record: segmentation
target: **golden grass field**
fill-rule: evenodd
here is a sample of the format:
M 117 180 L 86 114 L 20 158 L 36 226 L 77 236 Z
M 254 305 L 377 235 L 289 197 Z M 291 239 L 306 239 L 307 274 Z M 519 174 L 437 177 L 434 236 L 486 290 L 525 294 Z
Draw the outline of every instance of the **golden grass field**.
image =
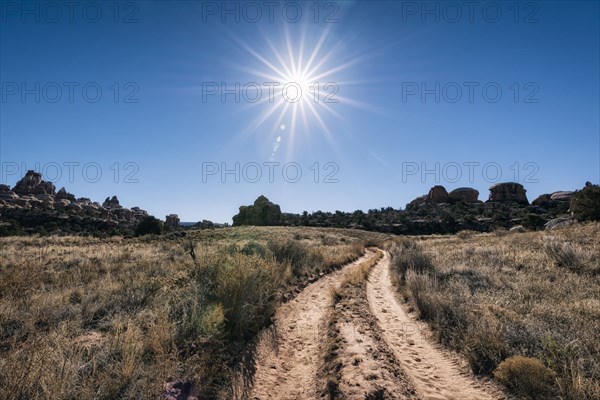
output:
M 309 228 L 245 227 L 187 232 L 186 236 L 173 235 L 137 238 L 43 237 L 0 237 L 0 399 L 167 398 L 177 392 L 202 393 L 205 398 L 228 398 L 235 367 L 258 333 L 269 324 L 277 306 L 319 277 L 359 257 L 369 245 L 390 250 L 399 291 L 406 301 L 430 324 L 443 344 L 464 354 L 476 373 L 494 375 L 523 398 L 600 399 L 600 224 L 585 224 L 551 231 L 516 233 L 500 232 L 485 234 L 464 231 L 457 235 L 402 238 L 355 230 Z M 347 278 L 345 285 L 356 285 L 366 278 L 371 264 Z M 523 384 L 519 378 L 522 369 L 539 374 Z M 345 296 L 343 291 L 331 294 L 334 298 Z
M 243 227 L 230 229 L 195 231 L 185 237 L 124 239 L 119 237 L 104 239 L 84 237 L 11 237 L 0 240 L 0 399 L 158 398 L 169 382 L 191 384 L 211 396 L 227 396 L 228 384 L 237 356 L 254 335 L 270 322 L 270 317 L 281 300 L 309 281 L 360 256 L 366 244 L 384 236 L 365 232 L 332 229 Z M 191 244 L 194 250 L 195 259 L 190 256 Z
M 401 292 L 435 330 L 438 338 L 442 343 L 463 353 L 469 361 L 475 373 L 492 373 L 524 398 L 544 399 L 600 399 L 600 224 L 592 223 L 550 231 L 517 233 L 503 231 L 485 234 L 462 232 L 455 236 L 425 237 L 397 248 L 396 267 Z M 519 355 L 540 361 L 544 368 L 535 368 L 534 361 L 514 359 L 498 370 L 499 364 L 506 358 Z M 536 386 L 523 380 L 537 381 L 541 376 L 549 379 L 548 385 Z

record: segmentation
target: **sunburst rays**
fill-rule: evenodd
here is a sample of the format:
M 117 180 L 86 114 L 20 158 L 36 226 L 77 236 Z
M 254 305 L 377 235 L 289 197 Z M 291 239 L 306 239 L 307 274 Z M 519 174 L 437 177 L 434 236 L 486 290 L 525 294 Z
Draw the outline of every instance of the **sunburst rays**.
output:
M 334 133 L 330 128 L 332 119 L 344 122 L 344 116 L 340 109 L 346 104 L 353 107 L 360 107 L 360 102 L 343 97 L 341 82 L 352 83 L 347 76 L 352 66 L 363 61 L 364 57 L 351 57 L 347 54 L 343 57 L 341 49 L 343 45 L 342 40 L 332 43 L 331 30 L 326 28 L 319 36 L 309 36 L 305 26 L 295 41 L 287 28 L 283 30 L 283 35 L 277 43 L 263 34 L 263 43 L 251 46 L 239 37 L 233 38 L 249 57 L 245 65 L 237 67 L 261 85 L 262 95 L 259 100 L 247 105 L 258 112 L 243 133 L 268 132 L 272 145 L 271 158 L 275 158 L 284 142 L 288 157 L 292 154 L 299 136 L 309 137 L 320 134 L 331 144 L 335 143 Z M 274 83 L 278 86 L 267 86 Z

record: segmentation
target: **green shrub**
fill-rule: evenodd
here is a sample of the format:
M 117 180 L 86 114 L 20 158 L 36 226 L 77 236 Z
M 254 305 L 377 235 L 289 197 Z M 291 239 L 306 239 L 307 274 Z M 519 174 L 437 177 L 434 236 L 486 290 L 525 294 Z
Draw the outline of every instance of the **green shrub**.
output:
M 573 216 L 580 221 L 600 221 L 600 186 L 587 183 L 585 188 L 575 193 L 570 206 Z
M 247 255 L 255 255 L 259 256 L 263 258 L 266 258 L 267 254 L 267 249 L 262 245 L 258 243 L 251 241 L 247 243 L 240 249 L 240 253 Z
M 544 224 L 547 222 L 545 218 L 539 215 L 535 214 L 527 214 L 523 219 L 522 224 L 524 227 L 530 230 L 540 230 L 544 228 Z
M 152 216 L 148 216 L 143 219 L 137 226 L 135 230 L 135 235 L 140 236 L 150 234 L 161 234 L 163 230 L 164 226 L 163 227 L 163 222 Z
M 546 367 L 539 359 L 520 356 L 513 356 L 503 361 L 494 372 L 495 377 L 517 394 L 533 400 L 555 399 L 554 388 L 555 372 Z
M 274 240 L 268 242 L 268 248 L 273 254 L 275 260 L 281 264 L 290 263 L 294 276 L 302 276 L 308 267 L 313 267 L 323 265 L 324 261 L 324 258 L 321 253 L 314 250 L 307 245 L 294 240 L 278 241 L 272 241 Z

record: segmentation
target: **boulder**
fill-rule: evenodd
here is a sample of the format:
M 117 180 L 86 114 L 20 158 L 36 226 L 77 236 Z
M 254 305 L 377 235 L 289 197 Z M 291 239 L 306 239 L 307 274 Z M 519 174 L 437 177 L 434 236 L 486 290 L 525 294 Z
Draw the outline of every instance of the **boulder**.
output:
M 466 187 L 463 187 L 452 190 L 448 195 L 449 199 L 454 202 L 475 203 L 479 202 L 478 198 L 479 192 L 475 189 Z
M 432 187 L 429 192 L 427 196 L 427 202 L 432 203 L 444 203 L 448 202 L 448 193 L 444 187 L 440 185 L 435 185 L 437 186 Z
M 571 191 L 558 191 L 553 193 L 552 193 L 550 197 L 552 201 L 559 201 L 570 202 L 574 196 L 575 192 Z
M 180 220 L 177 214 L 170 214 L 166 216 L 165 223 L 165 227 L 172 229 L 176 229 L 180 227 Z
M 55 200 L 54 205 L 54 209 L 59 210 L 65 210 L 71 203 L 69 200 L 65 199 L 61 199 L 59 200 Z
M 11 202 L 15 201 L 19 199 L 19 196 L 13 191 L 7 191 L 9 192 L 1 193 L 0 194 L 0 199 L 2 199 L 8 202 Z
M 212 229 L 214 228 L 214 224 L 212 221 L 208 220 L 203 220 L 193 225 L 201 229 Z
M 550 220 L 544 225 L 545 229 L 550 230 L 551 230 L 563 227 L 569 226 L 575 223 L 576 222 L 572 219 L 568 218 L 557 218 Z
M 54 195 L 55 200 L 60 200 L 64 199 L 68 200 L 72 203 L 76 202 L 76 200 L 75 196 L 67 192 L 65 188 L 63 187 Z
M 0 184 L 0 194 L 9 192 L 11 190 L 10 186 L 4 184 Z
M 83 207 L 75 202 L 71 202 L 66 206 L 67 210 L 73 211 L 77 213 L 83 210 Z M 63 201 L 61 200 L 60 200 L 58 201 Z
M 542 194 L 532 201 L 532 205 L 541 206 L 545 205 L 551 201 L 551 194 Z
M 53 210 L 54 208 L 54 201 L 46 200 L 45 199 L 42 203 L 41 207 L 45 210 Z
M 103 201 L 102 207 L 110 209 L 119 208 L 121 208 L 119 201 L 116 195 L 111 198 L 107 197 L 104 202 Z
M 412 208 L 417 207 L 427 202 L 428 197 L 427 195 L 423 195 L 416 198 L 407 204 L 407 208 Z
M 494 185 L 490 187 L 490 195 L 488 201 L 493 202 L 513 202 L 521 204 L 529 204 L 528 200 L 526 196 L 526 191 L 522 185 L 518 183 L 512 182 L 505 183 L 499 183 Z

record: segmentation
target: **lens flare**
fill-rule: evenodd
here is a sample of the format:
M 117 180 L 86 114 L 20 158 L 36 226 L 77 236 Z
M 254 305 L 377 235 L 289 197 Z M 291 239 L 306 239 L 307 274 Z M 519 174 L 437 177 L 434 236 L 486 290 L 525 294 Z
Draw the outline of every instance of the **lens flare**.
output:
M 322 133 L 330 143 L 334 143 L 333 135 L 328 125 L 329 117 L 334 117 L 343 121 L 343 117 L 335 108 L 343 104 L 361 107 L 360 103 L 342 96 L 342 87 L 351 82 L 345 78 L 350 67 L 362 61 L 365 57 L 345 55 L 341 53 L 342 41 L 332 42 L 330 29 L 326 29 L 317 37 L 307 35 L 307 29 L 303 30 L 296 41 L 292 40 L 288 30 L 284 29 L 282 39 L 278 45 L 265 35 L 263 46 L 249 45 L 239 38 L 233 38 L 251 57 L 247 65 L 237 67 L 243 71 L 249 73 L 253 82 L 262 82 L 263 94 L 258 101 L 248 105 L 259 110 L 256 117 L 243 133 L 265 131 L 265 125 L 272 127 L 267 132 L 284 132 L 285 136 L 278 136 L 277 146 L 273 146 L 272 158 L 276 156 L 281 142 L 285 140 L 289 155 L 293 151 L 296 138 L 300 135 L 308 136 Z

